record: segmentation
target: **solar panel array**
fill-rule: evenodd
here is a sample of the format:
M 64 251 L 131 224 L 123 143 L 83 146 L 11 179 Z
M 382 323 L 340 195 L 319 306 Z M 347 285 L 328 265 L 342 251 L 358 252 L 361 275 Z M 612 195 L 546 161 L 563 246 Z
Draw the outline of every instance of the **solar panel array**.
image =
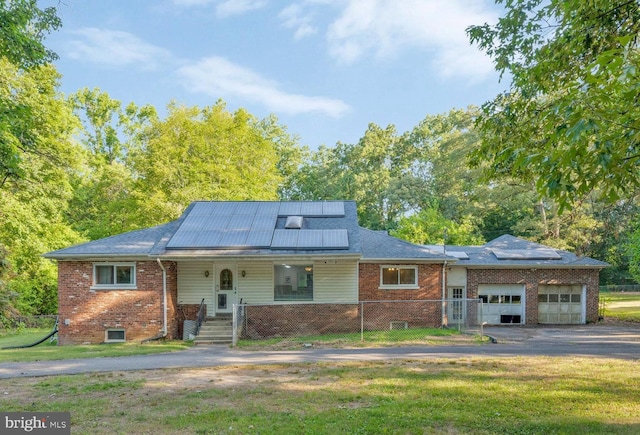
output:
M 493 248 L 492 251 L 499 260 L 559 260 L 563 258 L 553 249 L 501 249 Z
M 302 202 L 291 201 L 287 202 L 196 202 L 167 245 L 167 249 L 240 249 L 261 248 L 284 249 L 349 249 L 347 229 L 315 230 L 300 229 L 292 230 L 275 230 L 278 217 L 298 216 L 307 217 L 345 217 L 344 203 L 340 201 L 324 202 Z

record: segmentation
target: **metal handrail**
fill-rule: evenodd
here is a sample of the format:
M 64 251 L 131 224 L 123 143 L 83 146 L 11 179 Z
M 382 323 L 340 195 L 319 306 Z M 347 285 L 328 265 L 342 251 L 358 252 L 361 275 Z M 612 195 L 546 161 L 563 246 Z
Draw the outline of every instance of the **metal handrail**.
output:
M 204 320 L 205 316 L 205 299 L 203 298 L 200 304 L 196 320 L 195 336 L 197 336 L 199 332 L 201 326 Z

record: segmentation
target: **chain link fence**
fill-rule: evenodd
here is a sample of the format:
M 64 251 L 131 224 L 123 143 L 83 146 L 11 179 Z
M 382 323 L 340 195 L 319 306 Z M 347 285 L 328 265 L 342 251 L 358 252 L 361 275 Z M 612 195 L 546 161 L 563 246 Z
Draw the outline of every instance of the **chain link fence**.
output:
M 21 315 L 5 317 L 0 317 L 0 330 L 13 330 L 23 328 L 53 328 L 58 316 L 54 314 L 55 315 L 39 315 L 21 316 Z
M 483 305 L 479 299 L 452 299 L 446 300 L 372 301 L 349 303 L 246 304 L 234 305 L 233 344 L 237 344 L 239 340 L 253 340 L 302 338 L 312 341 L 329 341 L 333 340 L 361 342 L 368 341 L 424 341 L 433 336 L 443 335 L 437 331 L 454 330 L 461 332 L 479 332 Z

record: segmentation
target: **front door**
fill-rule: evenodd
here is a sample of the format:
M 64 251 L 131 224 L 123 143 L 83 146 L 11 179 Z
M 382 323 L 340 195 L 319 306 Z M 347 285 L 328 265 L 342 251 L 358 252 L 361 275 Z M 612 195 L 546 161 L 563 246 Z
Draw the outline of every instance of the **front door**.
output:
M 216 265 L 216 277 L 214 301 L 215 305 L 215 313 L 218 314 L 232 313 L 233 305 L 237 303 L 237 269 L 235 265 Z

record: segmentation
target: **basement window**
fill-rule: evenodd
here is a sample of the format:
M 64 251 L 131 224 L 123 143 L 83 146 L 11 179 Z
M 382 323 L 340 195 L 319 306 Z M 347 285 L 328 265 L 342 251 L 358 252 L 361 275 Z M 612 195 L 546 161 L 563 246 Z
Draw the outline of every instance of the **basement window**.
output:
M 126 341 L 126 337 L 125 330 L 123 329 L 107 329 L 105 332 L 105 342 L 124 342 Z

